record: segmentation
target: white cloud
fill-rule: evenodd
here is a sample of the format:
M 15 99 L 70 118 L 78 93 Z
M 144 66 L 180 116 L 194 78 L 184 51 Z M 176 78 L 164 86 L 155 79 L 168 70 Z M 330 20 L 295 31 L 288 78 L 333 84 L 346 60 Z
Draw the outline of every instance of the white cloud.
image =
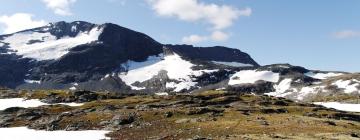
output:
M 212 3 L 208 4 L 200 1 L 201 0 L 145 0 L 150 4 L 152 8 L 156 13 L 157 15 L 167 17 L 174 17 L 180 20 L 191 22 L 197 22 L 206 23 L 211 25 L 211 34 L 206 36 L 192 35 L 183 37 L 182 42 L 184 43 L 188 43 L 192 44 L 210 40 L 217 41 L 226 41 L 229 37 L 228 33 L 221 31 L 232 26 L 237 19 L 242 16 L 250 16 L 252 13 L 252 9 L 250 8 L 239 9 L 228 5 L 220 5 Z
M 46 5 L 46 6 L 52 10 L 53 10 L 54 13 L 62 16 L 68 16 L 72 15 L 72 13 L 70 9 L 71 5 L 75 3 L 78 0 L 42 0 Z
M 193 35 L 187 36 L 182 38 L 182 42 L 188 44 L 196 44 L 202 42 L 211 40 L 214 41 L 226 41 L 229 37 L 230 36 L 226 33 L 221 31 L 214 31 L 211 35 L 207 36 Z
M 3 33 L 7 34 L 12 33 L 23 30 L 33 28 L 42 26 L 47 24 L 47 22 L 43 20 L 34 20 L 32 19 L 33 15 L 25 13 L 17 13 L 10 16 L 5 15 L 1 16 L 0 17 L 0 23 L 5 25 L 5 28 Z
M 252 12 L 251 8 L 247 8 L 240 10 L 231 6 L 226 5 L 208 4 L 203 3 L 196 0 L 147 0 L 152 7 L 158 15 L 163 16 L 171 17 L 175 17 L 181 20 L 193 22 L 198 21 L 206 22 L 212 25 L 213 30 L 219 30 L 230 27 L 234 22 L 237 19 L 241 16 L 250 16 Z
M 188 44 L 194 44 L 202 42 L 208 40 L 208 37 L 207 36 L 193 35 L 189 35 L 191 36 L 187 36 L 182 38 L 182 42 Z
M 219 41 L 226 41 L 229 37 L 229 35 L 228 34 L 221 31 L 214 31 L 211 36 L 212 40 Z
M 334 35 L 335 38 L 342 39 L 351 38 L 360 37 L 360 31 L 348 30 L 342 30 L 344 31 L 335 32 Z

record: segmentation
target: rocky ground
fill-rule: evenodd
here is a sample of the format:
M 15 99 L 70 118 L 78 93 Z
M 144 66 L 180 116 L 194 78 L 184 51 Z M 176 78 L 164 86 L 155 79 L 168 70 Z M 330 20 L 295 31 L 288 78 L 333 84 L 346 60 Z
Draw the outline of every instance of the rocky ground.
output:
M 108 130 L 113 131 L 107 135 L 113 139 L 159 139 L 163 140 L 172 139 L 195 139 L 199 140 L 206 139 L 299 139 L 360 139 L 360 114 L 340 111 L 325 108 L 321 106 L 311 104 L 296 102 L 283 98 L 277 98 L 264 95 L 257 95 L 241 94 L 237 92 L 215 91 L 206 91 L 192 95 L 170 95 L 166 96 L 148 95 L 126 95 L 111 93 L 99 93 L 84 91 L 71 92 L 67 91 L 22 91 L 16 92 L 8 90 L 1 90 L 0 98 L 14 98 L 39 99 L 44 102 L 51 103 L 71 102 L 84 103 L 84 105 L 74 107 L 63 105 L 49 105 L 32 108 L 23 108 L 15 107 L 6 109 L 0 112 L 0 127 L 13 127 L 26 126 L 32 129 L 46 130 L 50 131 L 61 130 Z

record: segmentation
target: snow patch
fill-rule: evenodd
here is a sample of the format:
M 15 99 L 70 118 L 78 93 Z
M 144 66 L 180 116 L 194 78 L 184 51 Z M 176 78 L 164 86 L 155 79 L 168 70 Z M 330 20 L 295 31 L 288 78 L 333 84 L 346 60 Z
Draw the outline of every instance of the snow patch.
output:
M 78 85 L 80 84 L 76 83 L 71 84 L 74 85 L 68 89 L 70 90 L 74 90 L 73 91 L 77 90 L 77 86 L 80 86 Z
M 217 91 L 226 90 L 226 88 L 225 87 L 221 87 L 221 88 L 214 89 Z
M 0 99 L 0 110 L 2 110 L 12 107 L 24 107 L 22 108 L 36 107 L 45 105 L 49 105 L 45 103 L 44 103 L 39 100 L 32 99 L 30 100 L 25 100 L 21 98 L 13 98 L 11 99 Z
M 172 90 L 175 92 L 179 92 L 185 89 L 188 90 L 190 90 L 192 86 L 193 87 L 198 83 L 189 81 L 187 82 L 179 82 L 181 83 L 170 82 L 166 83 L 166 88 L 174 89 Z
M 310 94 L 315 94 L 323 91 L 325 87 L 326 86 L 316 86 L 312 87 L 303 87 L 300 91 L 299 93 L 301 93 L 297 95 L 297 99 L 299 100 L 303 100 L 304 98 Z
M 147 88 L 143 87 L 139 87 L 130 85 L 131 89 L 134 90 L 143 90 Z
M 272 69 L 277 68 L 283 68 L 287 69 L 291 67 L 290 66 L 285 64 L 274 64 L 276 65 L 267 66 L 267 67 Z
M 168 96 L 169 94 L 165 92 L 161 92 L 163 93 L 155 93 L 155 95 L 162 96 Z
M 334 85 L 338 87 L 339 88 L 344 89 L 344 92 L 347 93 L 353 93 L 355 92 L 360 93 L 360 90 L 358 88 L 360 85 L 360 81 L 356 80 L 357 79 L 354 79 L 350 80 L 339 80 L 334 83 L 331 84 Z
M 74 24 L 71 28 L 72 33 L 73 32 L 76 32 L 77 30 L 77 26 L 75 25 Z
M 118 75 L 126 84 L 132 87 L 132 89 L 143 89 L 143 87 L 132 86 L 133 83 L 137 82 L 143 82 L 152 78 L 156 75 L 163 70 L 167 72 L 167 76 L 172 79 L 179 81 L 177 84 L 173 83 L 167 83 L 165 87 L 177 88 L 173 91 L 178 92 L 184 89 L 189 89 L 197 84 L 193 82 L 191 76 L 199 76 L 205 73 L 208 73 L 217 71 L 219 70 L 192 70 L 191 67 L 196 66 L 188 61 L 183 60 L 180 56 L 176 54 L 165 56 L 161 54 L 157 56 L 151 56 L 146 60 L 148 61 L 140 62 L 129 61 L 121 66 L 127 68 L 127 72 L 123 72 Z
M 25 79 L 24 81 L 25 83 L 34 84 L 41 84 L 41 81 L 39 80 L 33 80 Z
M 288 78 L 289 79 L 285 79 L 280 82 L 279 85 L 276 85 L 274 86 L 275 90 L 281 93 L 282 93 L 289 89 L 291 86 L 292 79 Z
M 12 107 L 21 107 L 26 108 L 37 107 L 45 105 L 52 105 L 39 101 L 41 100 L 35 99 L 25 100 L 22 98 L 11 98 L 9 99 L 0 99 L 0 110 L 3 110 Z M 59 104 L 71 106 L 80 106 L 84 104 L 74 103 L 59 103 Z
M 321 105 L 328 108 L 331 108 L 343 111 L 354 112 L 360 112 L 360 104 L 350 104 L 335 102 L 316 102 L 313 104 Z
M 50 140 L 48 139 L 55 140 L 79 140 L 81 139 L 92 140 L 109 139 L 107 138 L 106 138 L 105 134 L 111 132 L 109 131 L 97 130 L 77 131 L 41 131 L 29 129 L 25 127 L 15 127 L 13 128 L 0 128 L 1 139 L 6 140 Z
M 332 77 L 343 75 L 342 73 L 335 73 L 331 72 L 327 73 L 317 73 L 309 72 L 304 74 L 309 77 L 311 77 L 317 79 L 326 79 Z
M 102 79 L 101 77 L 101 81 L 105 80 L 105 79 L 110 77 L 110 74 L 106 74 Z
M 39 61 L 46 60 L 50 60 L 57 59 L 64 55 L 68 53 L 70 49 L 79 45 L 89 43 L 98 40 L 99 35 L 102 33 L 103 28 L 95 27 L 91 31 L 87 32 L 83 32 L 79 33 L 76 37 L 65 37 L 58 39 L 54 36 L 49 33 L 29 32 L 31 31 L 17 33 L 5 38 L 3 42 L 10 44 L 10 50 L 14 51 L 17 55 L 21 55 L 26 58 L 31 58 Z M 29 44 L 30 41 L 36 41 L 35 43 Z
M 262 80 L 276 83 L 277 82 L 279 81 L 279 75 L 278 73 L 274 73 L 270 71 L 265 71 L 247 70 L 243 70 L 245 71 L 240 71 L 236 73 L 232 76 L 230 78 L 229 85 L 233 85 L 249 83 L 254 83 L 257 81 Z
M 212 61 L 212 63 L 224 65 L 228 66 L 237 67 L 253 67 L 253 65 L 251 64 L 247 64 L 236 62 L 228 62 L 216 61 Z
M 325 86 L 313 86 L 298 88 L 292 88 L 291 85 L 292 79 L 283 79 L 278 85 L 274 85 L 275 92 L 266 93 L 263 93 L 270 96 L 281 97 L 292 96 L 298 100 L 303 100 L 303 99 L 311 94 L 315 94 L 321 92 L 325 92 Z
M 286 91 L 290 89 L 291 85 L 292 79 L 288 78 L 283 80 L 277 85 L 274 85 L 275 92 L 274 90 L 274 92 L 266 93 L 264 94 L 271 96 L 280 97 L 282 97 L 287 94 L 284 94 Z
M 75 107 L 85 105 L 82 103 L 57 103 L 57 104 L 70 106 Z

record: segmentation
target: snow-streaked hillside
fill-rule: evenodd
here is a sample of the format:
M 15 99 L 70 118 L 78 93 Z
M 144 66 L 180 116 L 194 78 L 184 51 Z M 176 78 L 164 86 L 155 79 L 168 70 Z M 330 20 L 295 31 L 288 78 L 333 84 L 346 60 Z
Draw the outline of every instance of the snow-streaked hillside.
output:
M 107 23 L 101 25 L 78 21 L 69 23 L 65 22 L 52 23 L 48 25 L 7 35 L 0 35 L 0 86 L 21 89 L 60 89 L 73 90 L 115 91 L 122 93 L 191 93 L 202 89 L 227 90 L 238 90 L 238 92 L 264 94 L 298 100 L 307 100 L 321 96 L 333 96 L 340 95 L 351 96 L 360 94 L 360 75 L 342 72 L 330 72 L 315 70 L 309 70 L 303 67 L 286 64 L 277 64 L 265 66 L 261 66 L 246 53 L 238 49 L 228 48 L 222 46 L 206 47 L 197 47 L 189 45 L 180 45 L 162 44 L 142 33 L 113 24 Z
M 274 83 L 278 82 L 279 78 L 279 74 L 269 71 L 265 71 L 247 70 L 243 70 L 245 71 L 240 71 L 236 73 L 231 77 L 230 76 L 230 80 L 228 84 L 231 85 L 243 84 L 250 83 L 254 83 L 257 81 L 263 80 L 264 81 L 274 82 Z
M 320 79 L 326 79 L 332 77 L 343 75 L 342 73 L 337 73 L 331 72 L 325 73 L 321 73 L 307 72 L 309 73 L 305 73 L 305 75 L 313 78 Z
M 130 86 L 135 90 L 143 89 L 146 87 L 139 87 L 131 85 L 136 82 L 143 82 L 152 78 L 156 75 L 158 75 L 160 71 L 165 71 L 169 79 L 174 80 L 174 82 L 170 82 L 166 83 L 166 87 L 174 89 L 175 92 L 178 92 L 184 89 L 188 90 L 196 85 L 197 83 L 193 81 L 192 76 L 199 76 L 205 73 L 208 73 L 218 71 L 217 69 L 209 70 L 193 70 L 192 67 L 196 65 L 192 63 L 181 58 L 182 57 L 177 54 L 163 56 L 165 55 L 161 54 L 157 56 L 150 56 L 147 60 L 143 62 L 139 62 L 129 61 L 122 66 L 127 68 L 127 71 L 119 74 L 119 76 L 126 84 Z
M 360 85 L 360 81 L 356 79 L 345 80 L 342 79 L 338 80 L 331 84 L 333 85 L 339 88 L 339 89 L 343 89 L 345 93 L 359 93 L 360 95 L 360 91 L 359 89 Z
M 148 92 L 152 93 L 171 92 L 186 92 L 204 87 L 228 79 L 230 74 L 233 74 L 235 69 L 242 68 L 250 69 L 260 65 L 247 54 L 238 49 L 220 46 L 208 47 L 197 47 L 190 45 L 180 45 L 162 44 L 153 39 L 145 34 L 111 23 L 97 24 L 89 23 L 84 21 L 66 22 L 62 21 L 49 24 L 45 26 L 26 30 L 11 34 L 5 35 L 0 35 L 0 65 L 4 66 L 0 68 L 0 86 L 22 89 L 50 89 L 85 90 L 100 90 L 124 92 Z M 72 83 L 79 83 L 76 87 Z M 174 55 L 168 55 L 174 53 Z
M 265 94 L 278 97 L 284 97 L 293 99 L 298 100 L 312 100 L 313 98 L 317 98 L 317 96 L 335 96 L 332 98 L 336 98 L 336 96 L 345 96 L 343 95 L 353 96 L 360 95 L 360 84 L 359 75 L 355 74 L 338 73 L 328 72 L 323 72 L 319 73 L 307 72 L 309 73 L 304 73 L 303 77 L 310 77 L 314 79 L 314 82 L 306 82 L 304 83 L 303 79 L 285 78 L 279 82 L 274 84 L 274 91 Z
M 22 56 L 26 58 L 31 58 L 39 61 L 57 59 L 64 55 L 68 53 L 70 49 L 79 45 L 89 43 L 95 41 L 97 41 L 99 36 L 102 32 L 102 28 L 98 26 L 89 31 L 85 32 L 81 32 L 76 35 L 78 36 L 72 37 L 67 36 L 59 38 L 53 35 L 48 32 L 42 32 L 30 31 L 20 32 L 16 33 L 4 38 L 1 42 L 8 44 L 9 54 L 14 53 L 18 55 Z M 73 30 L 77 30 L 74 27 Z M 72 26 L 75 27 L 77 26 Z

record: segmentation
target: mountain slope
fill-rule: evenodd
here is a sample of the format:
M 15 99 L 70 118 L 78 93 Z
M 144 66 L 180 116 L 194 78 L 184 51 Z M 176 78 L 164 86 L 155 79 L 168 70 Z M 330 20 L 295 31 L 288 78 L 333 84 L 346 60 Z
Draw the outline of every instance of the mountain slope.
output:
M 357 73 L 335 72 L 323 71 L 309 70 L 305 68 L 297 66 L 293 66 L 288 64 L 276 64 L 272 65 L 263 66 L 253 70 L 244 70 L 236 72 L 233 76 L 230 77 L 228 84 L 223 86 L 223 89 L 227 90 L 258 94 L 262 95 L 263 94 L 279 97 L 284 97 L 292 100 L 314 102 L 324 102 L 335 101 L 342 102 L 357 103 L 360 95 L 360 75 Z
M 63 22 L 51 23 L 43 27 L 22 31 L 12 34 L 0 36 L 0 48 L 2 60 L 0 62 L 6 66 L 0 68 L 0 76 L 5 76 L 0 81 L 0 85 L 12 88 L 25 89 L 72 89 L 122 91 L 133 92 L 140 90 L 143 92 L 178 92 L 191 90 L 200 88 L 205 85 L 220 81 L 227 77 L 232 71 L 238 67 L 255 67 L 259 66 L 249 55 L 239 50 L 222 47 L 214 47 L 204 48 L 185 45 L 165 45 L 158 42 L 146 35 L 114 24 L 108 23 L 100 25 L 79 21 L 69 23 Z M 135 69 L 141 69 L 150 70 L 151 74 L 146 78 L 135 78 L 133 73 Z M 196 78 L 206 74 L 208 75 L 213 72 L 212 79 L 202 77 L 202 79 Z M 177 68 L 179 69 L 174 69 L 177 63 L 184 64 Z M 141 68 L 132 66 L 137 65 L 143 66 Z M 225 68 L 229 71 L 224 72 Z M 9 63 L 14 65 L 5 65 Z M 220 76 L 214 78 L 214 75 Z M 139 72 L 145 75 L 146 73 Z M 214 82 L 207 82 L 210 80 Z
M 343 101 L 354 102 L 353 97 L 357 97 L 360 93 L 360 79 L 358 74 L 339 72 L 313 71 L 302 67 L 285 64 L 278 64 L 261 66 L 248 55 L 240 50 L 218 46 L 212 47 L 196 47 L 189 45 L 178 45 L 162 44 L 142 33 L 109 23 L 99 25 L 81 21 L 68 23 L 64 22 L 51 23 L 43 27 L 22 31 L 12 34 L 0 36 L 0 86 L 21 89 L 54 89 L 77 90 L 110 91 L 125 93 L 169 93 L 200 92 L 206 90 L 220 90 L 235 91 L 256 94 L 263 94 L 303 101 Z

